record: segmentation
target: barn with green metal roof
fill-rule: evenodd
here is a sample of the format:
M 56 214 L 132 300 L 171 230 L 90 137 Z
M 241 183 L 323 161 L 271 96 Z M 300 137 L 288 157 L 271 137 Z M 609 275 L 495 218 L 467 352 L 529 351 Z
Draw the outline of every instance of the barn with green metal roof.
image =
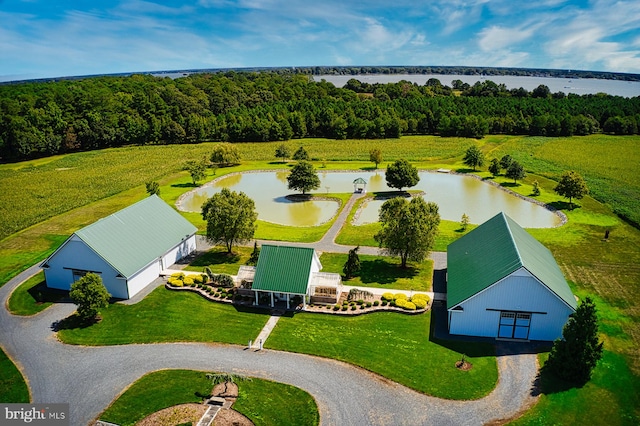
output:
M 106 288 L 114 298 L 129 299 L 159 277 L 162 271 L 194 251 L 196 247 L 195 233 L 198 229 L 157 196 L 153 195 L 75 232 L 50 256 L 41 265 L 45 275 L 47 287 L 69 291 L 71 284 L 89 272 L 100 275 Z
M 264 244 L 261 248 L 251 288 L 255 296 L 255 303 L 263 305 L 262 299 L 273 308 L 280 303 L 288 309 L 296 306 L 291 303 L 299 298 L 302 305 L 306 305 L 307 297 L 317 296 L 320 292 L 331 290 L 335 301 L 340 294 L 342 286 L 339 274 L 319 272 L 322 268 L 317 252 L 312 248 Z
M 551 341 L 561 336 L 564 324 L 577 307 L 575 298 L 551 252 L 506 214 L 500 213 L 447 247 L 447 303 L 449 332 L 453 334 L 510 339 Z

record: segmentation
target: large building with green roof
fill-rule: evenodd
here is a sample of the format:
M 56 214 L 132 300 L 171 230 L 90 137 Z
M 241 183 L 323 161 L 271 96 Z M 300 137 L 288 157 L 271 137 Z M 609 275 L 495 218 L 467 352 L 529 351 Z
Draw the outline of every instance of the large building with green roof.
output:
M 511 339 L 551 341 L 561 336 L 564 324 L 577 307 L 575 298 L 551 252 L 503 212 L 495 216 L 466 235 L 448 246 L 447 257 L 447 303 L 449 332 L 453 334 Z
M 47 286 L 56 289 L 69 290 L 72 283 L 91 271 L 100 275 L 106 288 L 114 298 L 129 299 L 159 277 L 162 270 L 195 251 L 196 246 L 195 235 L 197 228 L 157 196 L 153 195 L 75 232 L 48 258 L 40 265 L 44 270 Z

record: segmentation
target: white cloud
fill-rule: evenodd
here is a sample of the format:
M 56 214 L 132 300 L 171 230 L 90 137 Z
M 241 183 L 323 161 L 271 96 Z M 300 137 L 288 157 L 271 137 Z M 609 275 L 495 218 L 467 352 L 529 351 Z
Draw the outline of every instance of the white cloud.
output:
M 511 45 L 519 43 L 530 38 L 534 33 L 533 28 L 520 29 L 491 26 L 493 27 L 486 28 L 480 32 L 480 38 L 478 42 L 479 47 L 484 51 L 491 51 L 497 49 L 502 49 Z

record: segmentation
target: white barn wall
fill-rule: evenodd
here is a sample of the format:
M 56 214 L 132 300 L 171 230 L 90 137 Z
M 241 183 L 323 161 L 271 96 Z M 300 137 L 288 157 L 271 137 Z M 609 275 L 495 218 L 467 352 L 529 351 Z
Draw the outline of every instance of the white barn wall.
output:
M 509 276 L 464 302 L 459 305 L 463 307 L 462 312 L 450 311 L 450 333 L 488 337 L 497 337 L 500 311 L 513 311 L 532 312 L 529 336 L 529 340 L 553 340 L 561 336 L 562 329 L 568 317 L 573 311 L 561 300 L 527 271 L 523 267 Z
M 107 290 L 113 297 L 120 298 L 127 298 L 126 280 L 117 278 L 118 272 L 109 264 L 92 250 L 81 240 L 77 236 L 73 235 L 47 262 L 48 268 L 44 269 L 47 287 L 69 291 L 73 280 L 72 269 L 95 272 L 100 275 Z
M 196 250 L 196 239 L 195 234 L 187 239 L 179 243 L 179 244 L 162 256 L 162 268 L 164 269 L 168 268 L 179 260 L 187 256 Z
M 132 297 L 143 289 L 160 276 L 161 269 L 160 262 L 156 260 L 140 271 L 131 277 L 128 281 L 128 297 L 131 298 Z

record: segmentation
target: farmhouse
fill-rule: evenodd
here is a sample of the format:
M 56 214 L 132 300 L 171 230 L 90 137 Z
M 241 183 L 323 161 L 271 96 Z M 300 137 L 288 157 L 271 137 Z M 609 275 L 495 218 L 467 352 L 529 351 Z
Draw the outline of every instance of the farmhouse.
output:
M 273 308 L 279 303 L 284 304 L 288 310 L 301 302 L 306 307 L 307 297 L 320 303 L 335 303 L 339 297 L 342 289 L 341 278 L 339 274 L 319 272 L 322 268 L 318 255 L 313 248 L 270 245 L 264 244 L 261 248 L 252 283 L 250 287 L 254 294 L 256 304 L 268 304 Z
M 513 339 L 551 341 L 561 336 L 564 324 L 577 307 L 574 296 L 550 251 L 504 213 L 500 213 L 466 235 L 448 246 L 448 272 L 447 295 L 448 327 L 451 334 Z
M 75 232 L 50 256 L 40 265 L 45 274 L 47 286 L 54 289 L 70 290 L 71 284 L 90 272 L 100 275 L 106 288 L 114 298 L 129 299 L 159 277 L 161 271 L 194 251 L 196 247 L 195 236 L 197 228 L 185 219 L 157 196 L 153 195 Z

